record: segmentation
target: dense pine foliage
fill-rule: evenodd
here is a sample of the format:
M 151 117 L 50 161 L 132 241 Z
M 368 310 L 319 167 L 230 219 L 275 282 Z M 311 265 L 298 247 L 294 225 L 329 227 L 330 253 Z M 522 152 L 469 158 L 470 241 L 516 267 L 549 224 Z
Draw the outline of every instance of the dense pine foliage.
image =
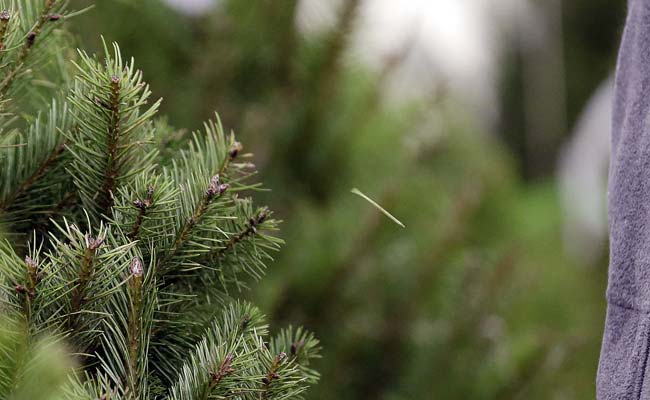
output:
M 255 306 L 232 298 L 250 282 L 259 279 L 282 241 L 274 235 L 279 223 L 268 208 L 256 206 L 245 194 L 260 188 L 251 159 L 232 133 L 226 133 L 217 116 L 197 131 L 184 149 L 170 151 L 166 146 L 174 130 L 156 116 L 161 100 L 152 100 L 150 91 L 133 59 L 124 59 L 117 44 L 105 45 L 101 57 L 73 51 L 62 22 L 78 14 L 68 11 L 64 0 L 20 0 L 0 3 L 0 234 L 0 399 L 279 399 L 298 398 L 319 376 L 308 365 L 319 353 L 318 341 L 303 329 L 288 328 L 271 337 L 263 315 Z M 171 154 L 161 159 L 160 152 Z

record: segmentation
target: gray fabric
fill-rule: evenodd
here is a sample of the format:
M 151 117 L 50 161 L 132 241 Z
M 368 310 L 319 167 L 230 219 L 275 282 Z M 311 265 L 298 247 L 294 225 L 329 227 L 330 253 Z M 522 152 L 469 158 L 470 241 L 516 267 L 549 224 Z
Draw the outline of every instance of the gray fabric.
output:
M 610 266 L 607 294 L 608 307 L 597 379 L 597 398 L 601 400 L 618 399 L 650 399 L 650 384 L 648 359 L 650 336 L 650 92 L 650 0 L 628 0 L 628 15 L 621 45 L 616 76 L 612 131 L 612 149 L 610 165 L 609 182 Z

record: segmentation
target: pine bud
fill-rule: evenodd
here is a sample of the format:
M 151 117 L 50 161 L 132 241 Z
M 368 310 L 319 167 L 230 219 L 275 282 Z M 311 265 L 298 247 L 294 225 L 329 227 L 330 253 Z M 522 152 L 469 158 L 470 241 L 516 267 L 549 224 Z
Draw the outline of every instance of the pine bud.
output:
M 278 355 L 278 359 L 280 362 L 284 361 L 287 357 L 287 355 L 284 351 L 282 352 Z
M 234 356 L 233 354 L 229 354 L 225 357 L 224 364 L 227 368 L 226 369 L 230 372 L 234 372 L 234 370 L 231 366 L 233 359 L 234 361 Z
M 105 239 L 98 238 L 96 239 L 91 237 L 90 235 L 86 235 L 86 240 L 87 248 L 91 250 L 95 250 L 99 248 L 103 243 Z
M 292 356 L 296 356 L 300 351 L 304 345 L 305 341 L 304 340 L 300 340 L 300 341 L 292 343 L 291 348 L 291 354 Z
M 141 210 L 145 210 L 151 206 L 152 202 L 150 199 L 148 199 L 142 200 L 138 199 L 133 202 L 133 203 L 135 207 Z
M 245 330 L 248 326 L 251 320 L 251 318 L 249 315 L 245 315 L 240 323 L 240 326 L 242 330 Z
M 142 277 L 142 276 L 144 272 L 144 267 L 142 262 L 140 258 L 136 257 L 132 259 L 132 260 L 129 268 L 132 275 L 136 277 Z
M 9 11 L 7 10 L 2 10 L 4 11 L 0 12 L 0 21 L 9 21 L 11 17 L 11 15 Z
M 120 83 L 120 78 L 118 76 L 114 75 L 113 74 L 111 78 L 111 82 L 112 84 L 116 84 Z
M 61 14 L 55 13 L 57 14 L 50 14 L 49 17 L 49 21 L 53 21 L 52 22 L 60 20 L 62 18 Z
M 29 256 L 26 256 L 24 260 L 26 265 L 27 265 L 29 271 L 36 271 L 37 267 L 37 265 L 35 261 Z
M 265 377 L 263 377 L 262 380 L 263 384 L 268 385 L 270 384 L 270 382 L 269 378 Z
M 257 219 L 257 224 L 261 224 L 267 219 L 268 215 L 268 210 L 264 209 L 262 209 L 259 213 Z
M 19 284 L 15 284 L 17 285 L 14 285 L 14 289 L 15 289 L 17 293 L 23 294 L 26 293 L 26 290 L 25 286 Z
M 229 156 L 231 160 L 235 159 L 241 151 L 243 149 L 243 145 L 239 142 L 235 141 L 231 146 L 230 150 L 229 151 Z
M 219 184 L 220 184 L 220 176 L 217 174 L 211 178 L 210 183 L 208 188 L 208 192 L 214 194 L 217 192 Z
M 28 46 L 32 46 L 34 43 L 36 39 L 37 33 L 32 31 L 28 34 L 26 39 Z
M 220 196 L 229 188 L 229 184 L 220 184 L 220 179 L 219 175 L 215 175 L 211 180 L 208 188 L 206 194 L 210 199 L 216 196 Z
M 38 274 L 38 266 L 36 262 L 30 257 L 26 256 L 24 260 L 25 264 L 26 264 L 29 277 L 31 281 L 31 284 L 34 285 L 40 282 L 42 278 L 42 274 Z

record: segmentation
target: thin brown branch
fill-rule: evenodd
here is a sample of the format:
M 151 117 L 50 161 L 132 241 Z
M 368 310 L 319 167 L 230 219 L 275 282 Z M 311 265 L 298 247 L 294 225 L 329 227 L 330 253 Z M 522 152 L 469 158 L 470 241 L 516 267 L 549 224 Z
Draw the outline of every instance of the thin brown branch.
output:
M 81 261 L 81 267 L 79 271 L 79 275 L 75 283 L 75 287 L 72 293 L 71 302 L 71 306 L 69 324 L 69 328 L 73 329 L 77 327 L 79 319 L 78 313 L 80 312 L 87 299 L 86 295 L 87 288 L 93 276 L 94 270 L 94 262 L 97 249 L 102 245 L 103 239 L 97 239 L 87 236 L 86 239 L 86 249 Z
M 128 388 L 131 393 L 133 399 L 139 398 L 139 387 L 138 383 L 139 373 L 139 354 L 141 346 L 141 342 L 140 338 L 141 332 L 142 310 L 142 291 L 144 268 L 141 260 L 137 256 L 131 260 L 130 269 L 129 289 L 131 301 L 131 306 L 128 319 L 128 333 L 129 353 L 127 373 L 129 377 Z
M 220 183 L 220 179 L 219 175 L 215 175 L 211 180 L 208 188 L 195 208 L 193 214 L 185 223 L 179 232 L 174 242 L 166 256 L 160 260 L 159 266 L 162 266 L 174 257 L 183 246 L 188 239 L 193 228 L 200 222 L 212 201 L 216 198 L 220 198 L 230 185 L 224 183 Z
M 9 209 L 18 198 L 24 194 L 40 179 L 52 168 L 65 150 L 65 144 L 60 144 L 59 146 L 55 147 L 51 153 L 39 166 L 32 175 L 29 176 L 3 204 L 0 204 L 0 212 Z
M 280 354 L 275 357 L 271 366 L 271 367 L 264 378 L 262 378 L 263 390 L 260 395 L 260 399 L 265 400 L 268 398 L 270 387 L 274 380 L 279 379 L 280 377 L 277 371 L 278 371 L 283 361 L 286 360 L 287 356 L 285 352 L 281 352 Z
M 230 374 L 234 372 L 234 368 L 232 368 L 232 363 L 234 359 L 234 355 L 228 354 L 221 363 L 217 371 L 209 371 L 210 379 L 201 396 L 203 400 L 209 399 L 210 395 L 219 384 L 223 378 Z
M 147 210 L 153 205 L 154 201 L 153 194 L 154 196 L 154 187 L 150 186 L 147 193 L 147 198 L 144 200 L 137 199 L 133 204 L 138 210 L 134 224 L 131 231 L 128 236 L 131 240 L 135 240 L 138 235 L 145 217 Z
M 220 258 L 230 251 L 239 243 L 246 238 L 253 235 L 257 233 L 257 228 L 267 219 L 268 215 L 268 211 L 264 209 L 255 217 L 250 219 L 246 225 L 244 229 L 237 234 L 231 237 L 224 247 L 218 250 L 218 257 Z
M 110 104 L 107 105 L 110 111 L 110 118 L 108 130 L 107 140 L 108 158 L 103 182 L 98 203 L 100 210 L 108 217 L 112 216 L 113 196 L 116 187 L 119 170 L 117 162 L 121 118 L 120 109 L 120 77 L 113 76 L 110 83 L 111 87 Z

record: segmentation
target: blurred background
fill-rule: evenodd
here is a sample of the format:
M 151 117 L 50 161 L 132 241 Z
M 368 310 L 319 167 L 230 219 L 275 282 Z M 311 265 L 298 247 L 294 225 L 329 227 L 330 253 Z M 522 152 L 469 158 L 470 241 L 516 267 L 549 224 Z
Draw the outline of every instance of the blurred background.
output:
M 303 324 L 321 337 L 325 354 L 318 366 L 323 378 L 308 399 L 594 399 L 597 362 L 604 320 L 607 265 L 606 198 L 611 80 L 625 15 L 625 2 L 602 0 L 174 0 L 102 1 L 71 24 L 82 46 L 93 51 L 100 45 L 99 33 L 120 43 L 125 54 L 135 57 L 156 95 L 164 97 L 163 112 L 179 131 L 170 141 L 169 153 L 216 110 L 224 122 L 255 155 L 261 178 L 271 191 L 257 194 L 285 220 L 282 234 L 287 243 L 274 262 L 267 277 L 241 296 L 251 297 L 277 323 Z M 401 229 L 349 191 L 357 186 L 407 225 Z M 79 8 L 90 2 L 74 0 Z

